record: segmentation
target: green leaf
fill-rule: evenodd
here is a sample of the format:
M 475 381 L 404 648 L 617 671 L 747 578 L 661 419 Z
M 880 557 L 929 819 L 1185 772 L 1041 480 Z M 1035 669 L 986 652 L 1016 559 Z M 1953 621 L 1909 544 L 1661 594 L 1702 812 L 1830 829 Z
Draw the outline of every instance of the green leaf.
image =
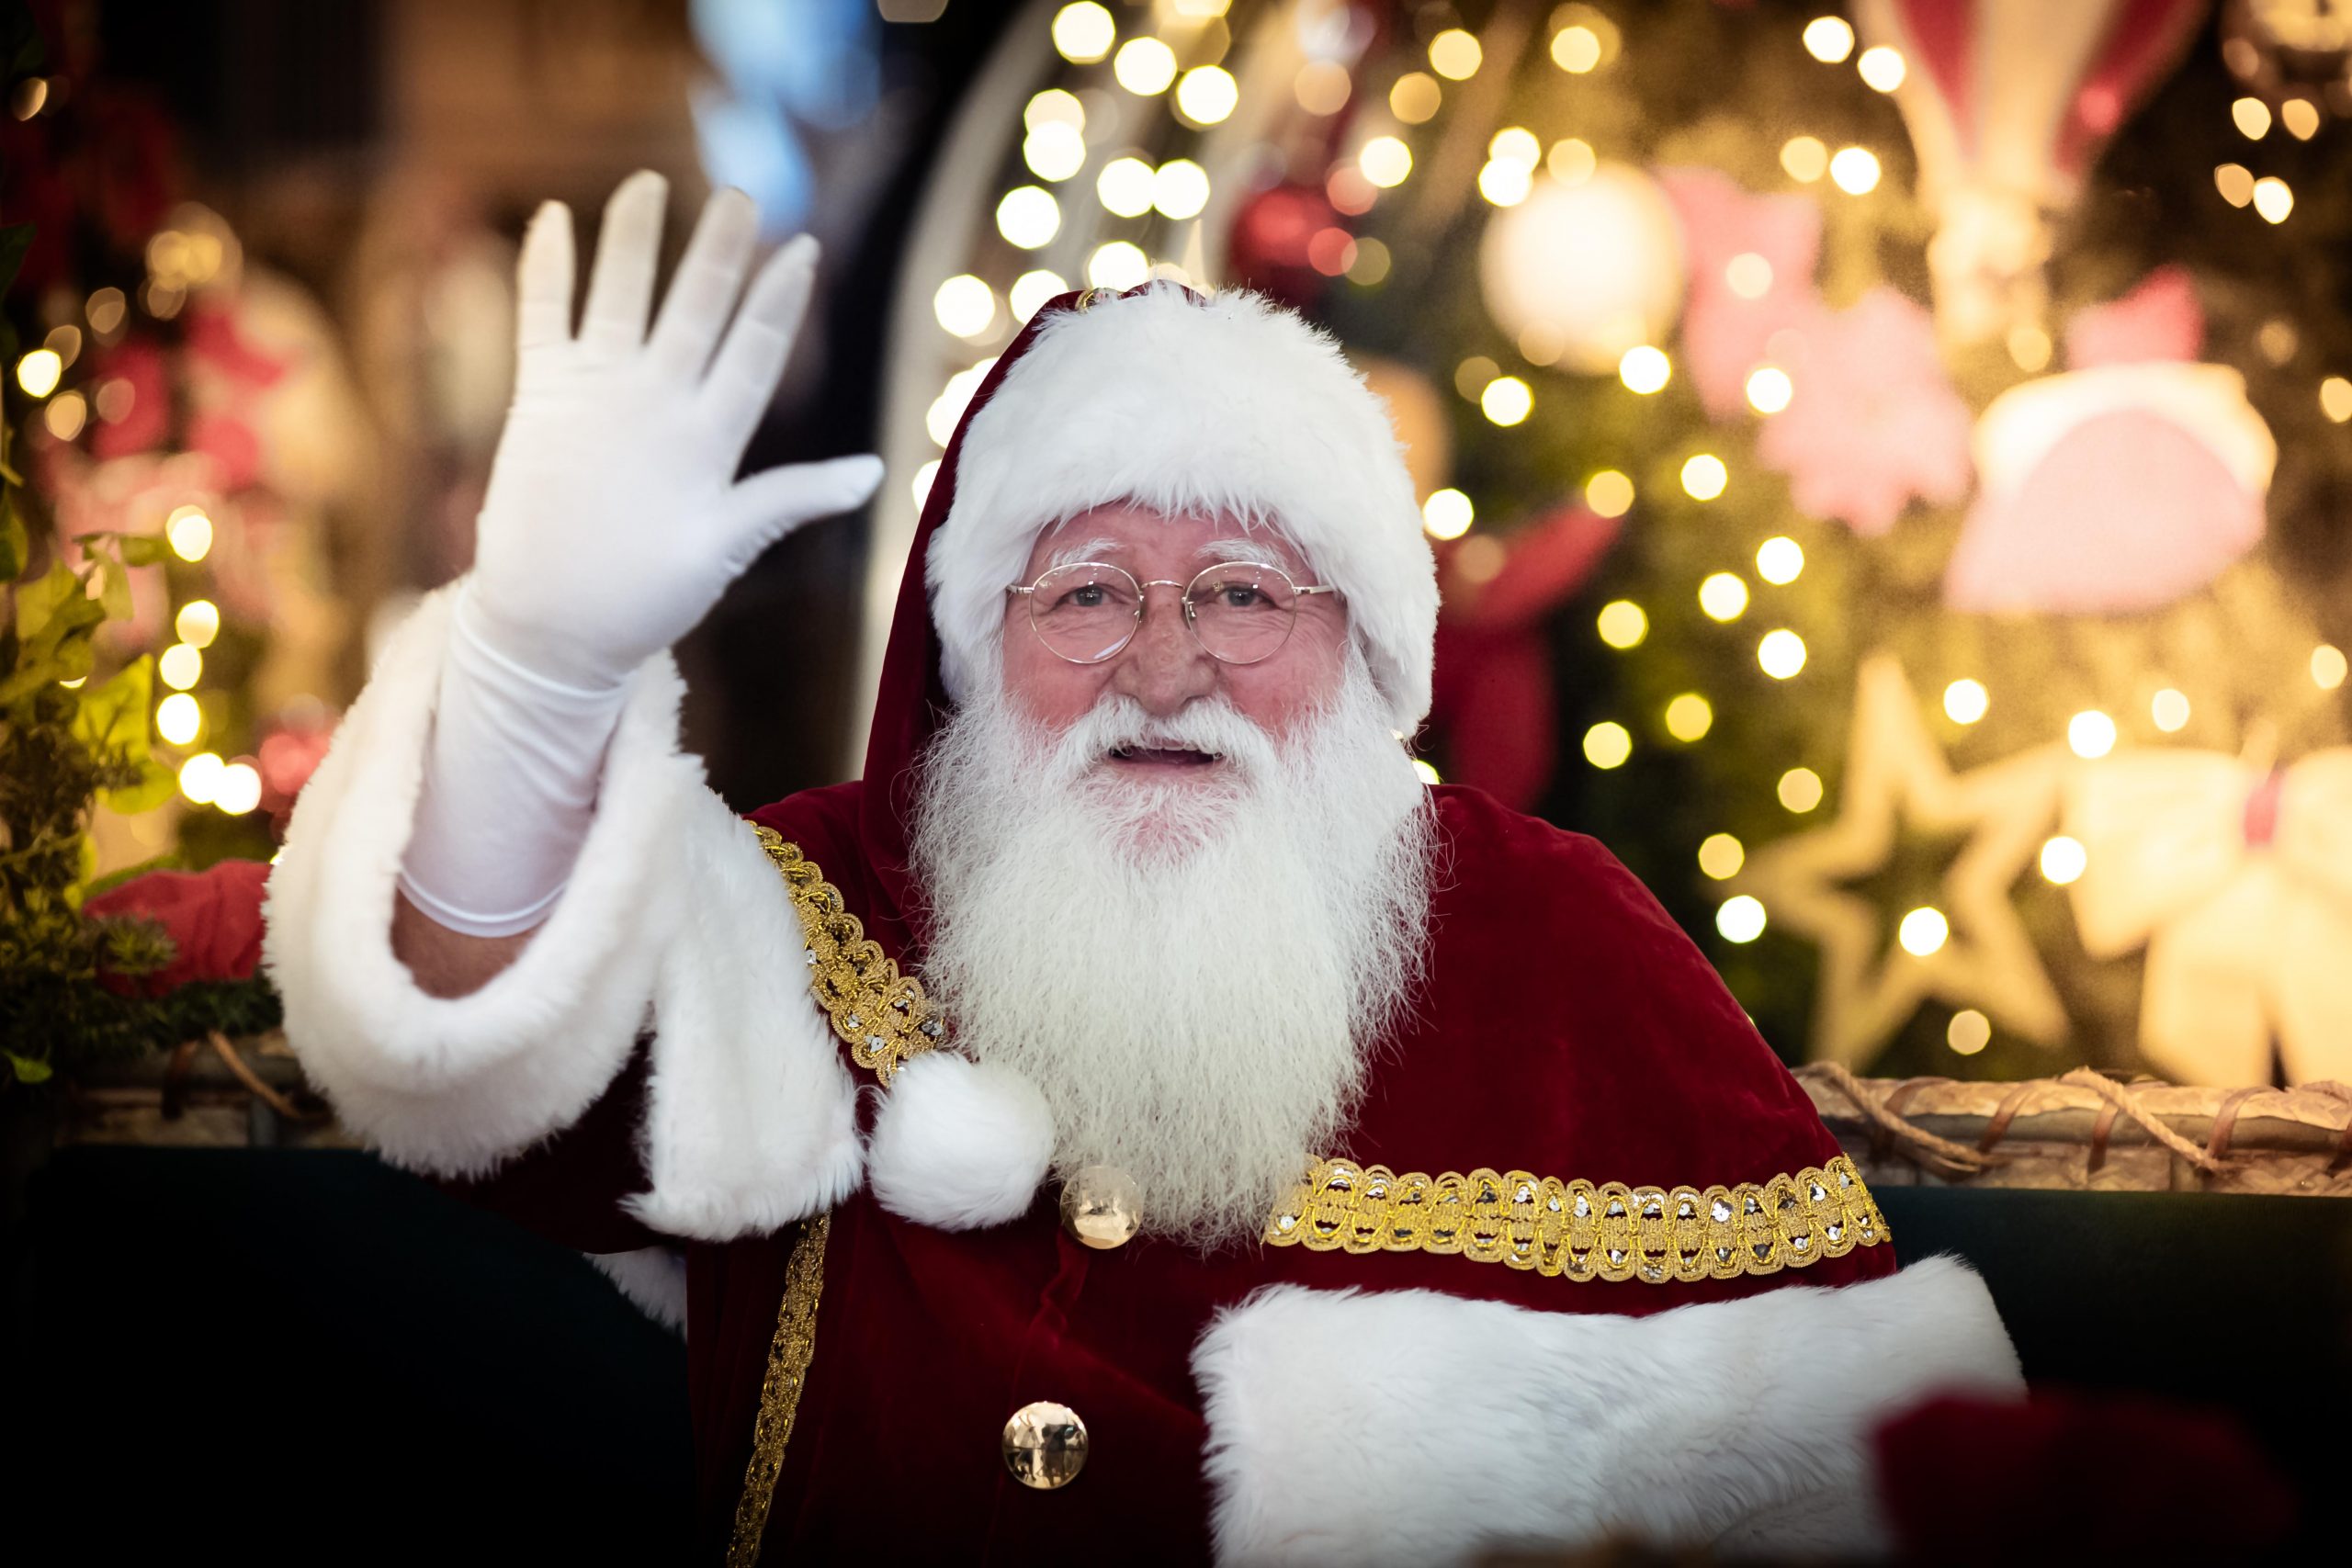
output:
M 172 770 L 149 756 L 139 761 L 140 778 L 132 784 L 100 792 L 101 804 L 114 812 L 129 815 L 153 809 L 170 799 L 176 785 L 176 776 Z
M 51 1076 L 51 1067 L 48 1062 L 26 1056 L 12 1051 L 3 1053 L 12 1068 L 17 1080 L 28 1084 L 36 1084 L 48 1080 Z
M 15 589 L 17 633 L 21 640 L 28 644 L 39 638 L 49 622 L 62 605 L 81 595 L 82 588 L 78 574 L 60 560 L 40 579 Z
M 0 580 L 13 581 L 23 571 L 29 554 L 29 541 L 19 509 L 11 502 L 0 507 Z
M 111 621 L 127 621 L 135 614 L 128 571 L 117 562 L 105 561 L 96 569 L 100 589 L 99 603 L 106 619 Z
M 146 759 L 151 750 L 150 716 L 153 680 L 153 659 L 143 655 L 96 688 L 85 688 L 73 725 L 73 734 L 98 756 Z
M 170 552 L 167 538 L 160 534 L 126 534 L 119 536 L 119 557 L 126 567 L 139 567 L 159 565 L 169 559 Z

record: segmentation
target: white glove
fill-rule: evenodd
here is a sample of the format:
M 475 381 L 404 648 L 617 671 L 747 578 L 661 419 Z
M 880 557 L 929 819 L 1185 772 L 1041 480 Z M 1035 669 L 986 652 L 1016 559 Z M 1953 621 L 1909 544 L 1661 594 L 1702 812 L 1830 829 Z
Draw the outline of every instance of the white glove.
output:
M 732 580 L 774 542 L 802 523 L 861 505 L 884 471 L 872 456 L 786 467 L 735 480 L 740 459 L 770 400 L 809 295 L 817 247 L 806 235 L 787 244 L 761 270 L 727 328 L 756 240 L 756 209 L 741 192 L 721 191 L 707 203 L 650 336 L 646 333 L 667 188 L 661 176 L 643 171 L 624 181 L 607 205 L 581 333 L 570 333 L 574 265 L 570 211 L 550 201 L 533 218 L 521 252 L 516 389 L 478 525 L 475 570 L 459 590 L 418 814 L 400 880 L 412 901 L 443 925 L 480 935 L 507 934 L 535 926 L 560 894 L 592 813 L 605 754 L 631 671 L 697 625 Z

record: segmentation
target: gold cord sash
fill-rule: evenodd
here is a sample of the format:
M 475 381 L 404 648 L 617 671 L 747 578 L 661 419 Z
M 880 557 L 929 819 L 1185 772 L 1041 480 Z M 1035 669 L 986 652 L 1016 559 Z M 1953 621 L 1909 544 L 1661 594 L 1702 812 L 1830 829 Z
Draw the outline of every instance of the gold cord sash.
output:
M 812 996 L 859 1066 L 874 1071 L 886 1088 L 903 1062 L 937 1047 L 945 1032 L 921 985 L 865 934 L 860 919 L 847 912 L 841 894 L 797 846 L 768 827 L 753 825 L 761 845 L 784 879 L 802 927 Z

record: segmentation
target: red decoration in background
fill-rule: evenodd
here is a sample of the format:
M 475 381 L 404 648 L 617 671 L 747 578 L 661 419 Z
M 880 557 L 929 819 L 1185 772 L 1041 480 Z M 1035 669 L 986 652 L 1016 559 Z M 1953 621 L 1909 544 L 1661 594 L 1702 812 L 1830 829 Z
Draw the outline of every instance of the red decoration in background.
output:
M 1972 478 L 1970 411 L 1951 385 L 1941 362 L 1933 323 L 1925 310 L 1898 292 L 1874 288 L 1849 311 L 1816 309 L 1775 354 L 1792 379 L 1793 395 L 1786 410 L 1766 420 L 1757 447 L 1760 462 L 1789 476 L 1795 505 L 1815 515 L 1838 518 L 1866 537 L 1885 534 L 1915 496 L 1940 504 L 1956 503 L 1967 494 Z
M 1682 330 L 1684 365 L 1709 416 L 1722 422 L 1746 411 L 1745 382 L 1751 370 L 1770 358 L 1770 341 L 1782 330 L 1800 326 L 1819 309 L 1814 284 L 1820 249 L 1822 216 L 1815 198 L 1802 194 L 1752 195 L 1719 170 L 1703 167 L 1659 169 L 1656 175 L 1675 209 L 1683 231 L 1690 282 Z M 1758 296 L 1749 299 L 1731 288 L 1727 274 L 1734 257 L 1759 255 L 1770 268 L 1770 283 Z
M 2199 357 L 2205 323 L 2188 269 L 2176 265 L 2156 268 L 2121 299 L 2076 311 L 2066 328 L 2064 342 L 2068 367 L 2077 370 L 2097 366 L 2153 361 L 2191 361 Z
M 1235 220 L 1228 241 L 1227 271 L 1238 283 L 1304 310 L 1320 298 L 1332 275 L 1316 266 L 1318 236 L 1335 233 L 1346 240 L 1344 221 L 1321 186 L 1292 183 L 1271 186 L 1246 198 Z M 1324 238 L 1322 247 L 1328 252 L 1334 243 Z
M 86 901 L 84 912 L 94 917 L 138 917 L 160 922 L 178 951 L 173 963 L 156 974 L 136 976 L 101 976 L 109 988 L 127 995 L 159 996 L 191 982 L 243 980 L 255 974 L 263 934 L 262 902 L 270 868 L 265 862 L 226 859 L 203 873 L 156 872 L 139 876 Z
M 2296 1517 L 2295 1495 L 2234 1417 L 2144 1396 L 2037 1392 L 2029 1403 L 1952 1397 L 1933 1401 L 1890 1422 L 1877 1435 L 1880 1489 L 1904 1563 L 1964 1565 L 2017 1562 L 2085 1563 L 2100 1562 L 2239 1562 L 2261 1560 L 2286 1541 Z
M 1479 787 L 1517 809 L 1531 808 L 1551 781 L 1556 762 L 1556 722 L 1551 660 L 1542 627 L 1550 612 L 1582 588 L 1619 536 L 1620 523 L 1570 504 L 1503 538 L 1480 534 L 1438 547 L 1444 597 L 1438 627 L 1430 726 L 1444 746 L 1449 781 Z

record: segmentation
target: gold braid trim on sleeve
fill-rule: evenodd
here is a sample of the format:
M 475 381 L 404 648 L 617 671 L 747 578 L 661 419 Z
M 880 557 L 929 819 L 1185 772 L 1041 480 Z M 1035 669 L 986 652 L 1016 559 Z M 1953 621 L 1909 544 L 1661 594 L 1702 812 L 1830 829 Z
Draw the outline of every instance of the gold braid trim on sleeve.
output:
M 1379 1251 L 1442 1253 L 1572 1280 L 1685 1281 L 1765 1274 L 1799 1268 L 1889 1239 L 1885 1223 L 1851 1161 L 1841 1154 L 1824 1167 L 1732 1187 L 1637 1188 L 1485 1169 L 1432 1176 L 1322 1160 L 1273 1215 L 1262 1238 L 1269 1244 L 1363 1254 Z
M 760 844 L 781 874 L 802 927 L 812 995 L 858 1066 L 874 1071 L 886 1087 L 905 1061 L 938 1047 L 945 1032 L 919 981 L 907 975 L 865 933 L 859 918 L 847 912 L 841 894 L 798 848 L 770 828 L 753 824 Z
M 762 1539 L 813 1350 L 831 1215 L 821 1213 L 803 1222 L 788 1263 L 785 1288 L 762 1388 L 752 1449 L 736 1513 L 727 1559 L 729 1568 L 752 1568 L 758 1560 Z

